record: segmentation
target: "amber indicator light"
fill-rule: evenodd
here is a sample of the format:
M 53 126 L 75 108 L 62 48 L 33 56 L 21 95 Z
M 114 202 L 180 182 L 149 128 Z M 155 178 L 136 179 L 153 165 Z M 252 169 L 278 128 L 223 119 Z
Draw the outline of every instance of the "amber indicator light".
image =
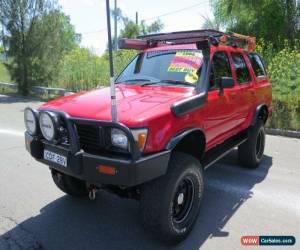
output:
M 107 166 L 103 165 L 99 165 L 98 167 L 98 171 L 101 173 L 111 175 L 116 175 L 117 171 L 115 167 Z

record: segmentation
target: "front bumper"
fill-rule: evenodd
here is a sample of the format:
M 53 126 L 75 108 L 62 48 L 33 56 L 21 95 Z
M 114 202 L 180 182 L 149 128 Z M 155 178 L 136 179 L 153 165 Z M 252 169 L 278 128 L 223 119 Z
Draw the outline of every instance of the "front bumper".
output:
M 104 184 L 121 185 L 129 187 L 141 184 L 156 178 L 165 174 L 167 169 L 171 151 L 165 151 L 147 156 L 143 156 L 135 160 L 128 157 L 116 157 L 112 158 L 107 156 L 92 155 L 81 151 L 74 153 L 69 149 L 58 145 L 54 145 L 40 140 L 32 136 L 25 132 L 25 142 L 27 151 L 38 161 L 50 166 L 50 168 L 93 184 Z M 64 167 L 53 162 L 43 159 L 44 149 L 67 157 L 67 167 Z M 104 174 L 98 171 L 100 165 L 110 166 L 116 168 L 115 175 Z

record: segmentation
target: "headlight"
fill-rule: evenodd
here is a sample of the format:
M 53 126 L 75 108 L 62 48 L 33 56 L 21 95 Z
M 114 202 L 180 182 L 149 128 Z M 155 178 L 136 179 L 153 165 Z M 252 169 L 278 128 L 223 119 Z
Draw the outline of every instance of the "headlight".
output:
M 36 135 L 37 133 L 37 119 L 36 115 L 32 109 L 30 108 L 26 108 L 24 111 L 24 119 L 26 130 L 30 135 Z
M 56 135 L 56 128 L 55 124 L 54 117 L 53 117 L 47 112 L 41 112 L 40 115 L 39 119 L 40 127 L 42 133 L 45 139 L 49 141 L 53 141 L 55 139 Z
M 111 131 L 111 139 L 112 145 L 123 149 L 128 150 L 129 146 L 128 138 L 125 133 L 122 130 L 114 128 Z M 147 129 L 131 129 L 132 134 L 137 144 L 140 151 L 143 151 L 146 143 L 148 131 Z
M 114 128 L 112 128 L 111 133 L 111 141 L 113 146 L 119 147 L 126 150 L 127 148 L 128 150 L 128 139 L 126 135 L 122 130 Z
M 132 129 L 131 131 L 140 151 L 143 151 L 146 143 L 148 131 L 147 129 Z

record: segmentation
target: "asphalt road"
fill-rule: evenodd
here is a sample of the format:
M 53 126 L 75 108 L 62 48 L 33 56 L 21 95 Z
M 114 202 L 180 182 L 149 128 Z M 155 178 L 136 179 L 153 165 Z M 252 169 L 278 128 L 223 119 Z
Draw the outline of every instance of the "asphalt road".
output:
M 86 198 L 82 199 L 71 199 L 58 190 L 52 182 L 48 168 L 38 163 L 25 151 L 23 133 L 23 109 L 27 106 L 37 107 L 39 103 L 34 101 L 2 96 L 0 94 L 0 250 L 13 249 L 89 249 L 167 249 L 144 232 L 139 222 L 137 202 L 119 198 L 107 193 L 100 193 L 95 201 L 90 201 Z M 300 140 L 282 137 L 268 136 L 264 158 L 259 170 L 247 170 L 239 167 L 235 151 L 206 171 L 205 176 L 205 195 L 199 217 L 194 229 L 188 238 L 173 249 L 250 249 L 241 245 L 240 238 L 244 235 L 293 235 L 300 242 Z M 269 249 L 300 249 L 299 243 L 292 247 L 278 248 L 273 247 Z

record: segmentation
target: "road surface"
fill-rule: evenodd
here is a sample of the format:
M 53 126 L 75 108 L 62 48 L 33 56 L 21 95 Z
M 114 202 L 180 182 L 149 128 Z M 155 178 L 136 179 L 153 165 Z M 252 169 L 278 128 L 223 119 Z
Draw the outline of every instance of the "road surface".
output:
M 27 99 L 0 96 L 0 249 L 47 249 L 51 250 L 66 249 L 76 250 L 80 249 L 168 249 L 145 233 L 139 222 L 137 202 L 119 198 L 104 192 L 99 194 L 95 201 L 90 201 L 86 198 L 82 199 L 73 199 L 65 195 L 56 188 L 51 179 L 49 169 L 45 166 L 37 162 L 25 151 L 23 133 L 23 111 L 26 106 L 36 107 L 41 103 Z M 259 170 L 249 170 L 241 168 L 237 163 L 236 150 L 205 172 L 205 194 L 199 216 L 194 229 L 186 240 L 172 249 L 250 249 L 241 245 L 240 240 L 242 235 L 293 235 L 300 241 L 300 140 L 282 137 L 268 136 L 264 158 Z M 287 249 L 300 249 L 299 242 L 295 245 Z

